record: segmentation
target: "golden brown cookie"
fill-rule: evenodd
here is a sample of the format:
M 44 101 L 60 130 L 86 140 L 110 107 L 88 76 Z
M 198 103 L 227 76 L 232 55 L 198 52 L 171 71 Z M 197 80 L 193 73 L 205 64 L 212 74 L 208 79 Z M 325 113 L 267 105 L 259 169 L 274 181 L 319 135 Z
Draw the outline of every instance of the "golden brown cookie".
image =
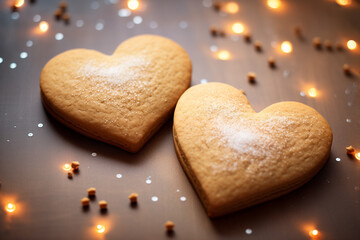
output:
M 175 146 L 178 157 L 183 168 L 191 181 L 208 213 L 212 217 L 223 215 L 238 210 L 278 197 L 299 187 L 312 178 L 322 167 L 327 160 L 330 153 L 332 141 L 332 132 L 326 120 L 313 108 L 297 102 L 279 102 L 268 107 L 258 113 L 254 111 L 243 92 L 226 84 L 218 83 L 210 83 L 195 86 L 187 90 L 179 100 L 175 110 L 173 132 Z
M 189 86 L 191 79 L 192 65 L 188 55 L 184 49 L 172 40 L 163 37 L 152 35 L 142 35 L 131 38 L 120 44 L 114 53 L 110 57 L 94 50 L 80 49 L 69 50 L 54 57 L 43 68 L 40 79 L 41 96 L 44 107 L 58 120 L 69 127 L 89 137 L 109 143 L 131 152 L 137 152 L 171 115 L 177 101 L 181 95 Z

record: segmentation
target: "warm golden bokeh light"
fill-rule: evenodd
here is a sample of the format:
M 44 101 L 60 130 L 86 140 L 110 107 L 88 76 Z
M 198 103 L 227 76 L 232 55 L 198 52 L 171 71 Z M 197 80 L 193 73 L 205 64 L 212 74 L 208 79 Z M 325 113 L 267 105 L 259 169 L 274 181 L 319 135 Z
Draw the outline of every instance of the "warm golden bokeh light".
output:
M 279 0 L 267 0 L 267 5 L 271 8 L 276 9 L 280 7 L 281 5 L 281 1 Z
M 292 46 L 291 42 L 287 41 L 283 41 L 285 42 L 282 42 L 281 46 L 281 50 L 285 53 L 291 53 L 293 49 Z
M 360 160 L 360 152 L 359 152 L 355 154 L 355 158 L 358 160 Z
M 317 90 L 315 89 L 317 88 L 310 88 L 307 92 L 309 96 L 315 98 L 318 94 Z
M 67 163 L 65 164 L 64 164 L 63 168 L 66 172 L 67 171 L 71 170 L 71 165 Z
M 6 204 L 5 209 L 6 211 L 12 213 L 10 212 L 14 212 L 16 208 L 15 204 L 11 203 L 7 203 L 9 204 Z
M 105 226 L 104 225 L 100 225 L 100 224 L 96 226 L 96 231 L 99 233 L 104 233 L 105 229 Z
M 311 238 L 316 237 L 319 235 L 319 231 L 316 229 L 314 229 L 309 232 L 310 237 L 313 237 Z
M 356 41 L 352 40 L 349 40 L 347 43 L 347 45 L 348 49 L 353 50 L 355 50 L 357 48 L 357 44 Z
M 24 0 L 15 0 L 14 5 L 14 6 L 18 8 L 24 5 Z
M 39 24 L 39 28 L 41 32 L 47 32 L 49 28 L 49 24 L 45 21 L 41 21 Z
M 130 10 L 136 10 L 139 6 L 140 5 L 138 0 L 128 0 L 127 5 Z
M 232 29 L 234 33 L 240 34 L 244 32 L 244 28 L 243 24 L 242 24 L 238 22 L 237 22 L 232 25 Z
M 235 2 L 228 2 L 230 3 L 226 3 L 223 8 L 223 11 L 233 14 L 237 13 L 239 10 L 239 5 Z
M 222 50 L 218 52 L 217 55 L 218 59 L 223 60 L 229 60 L 230 58 L 230 54 L 229 52 L 225 50 Z
M 351 4 L 351 0 L 336 0 L 336 3 L 342 6 L 346 6 Z

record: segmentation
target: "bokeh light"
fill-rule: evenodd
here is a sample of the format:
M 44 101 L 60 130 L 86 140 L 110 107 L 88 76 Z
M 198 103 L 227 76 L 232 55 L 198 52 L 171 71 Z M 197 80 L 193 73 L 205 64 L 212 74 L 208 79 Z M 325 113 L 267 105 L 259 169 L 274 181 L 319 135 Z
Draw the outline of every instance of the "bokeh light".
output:
M 280 7 L 281 5 L 281 1 L 279 0 L 267 0 L 267 3 L 268 7 L 273 8 L 271 9 L 276 9 Z
M 356 41 L 352 40 L 350 40 L 347 42 L 347 46 L 349 50 L 354 50 L 357 48 L 357 44 Z
M 315 98 L 318 94 L 318 92 L 316 88 L 310 88 L 307 92 L 309 96 Z
M 234 33 L 240 34 L 244 32 L 244 25 L 239 22 L 237 22 L 232 25 L 232 29 Z
M 239 7 L 238 3 L 234 2 L 228 2 L 230 3 L 226 3 L 223 8 L 223 11 L 233 14 L 237 13 L 239 11 Z
M 293 49 L 291 42 L 287 41 L 283 41 L 285 42 L 282 42 L 281 46 L 281 50 L 285 53 L 291 53 Z
M 41 21 L 39 24 L 39 28 L 41 32 L 47 32 L 49 28 L 49 24 L 45 21 Z
M 222 50 L 218 52 L 217 55 L 218 59 L 223 60 L 229 60 L 231 56 L 229 51 L 225 50 Z
M 16 205 L 13 203 L 7 203 L 5 207 L 5 210 L 10 213 L 15 211 L 16 209 Z
M 63 165 L 63 169 L 66 171 L 72 170 L 71 169 L 71 165 L 67 163 Z
M 316 229 L 312 229 L 309 233 L 309 235 L 311 238 L 312 239 L 318 239 L 319 235 L 319 231 Z
M 138 8 L 140 4 L 138 0 L 129 0 L 127 3 L 127 5 L 130 10 L 134 10 L 138 9 Z
M 98 224 L 96 227 L 96 232 L 100 233 L 104 233 L 105 231 L 105 226 L 103 225 Z
M 337 4 L 342 6 L 346 6 L 351 4 L 351 0 L 336 0 L 336 2 Z
M 23 6 L 25 1 L 23 0 L 17 0 L 14 2 L 14 6 L 17 8 L 21 7 L 22 6 Z

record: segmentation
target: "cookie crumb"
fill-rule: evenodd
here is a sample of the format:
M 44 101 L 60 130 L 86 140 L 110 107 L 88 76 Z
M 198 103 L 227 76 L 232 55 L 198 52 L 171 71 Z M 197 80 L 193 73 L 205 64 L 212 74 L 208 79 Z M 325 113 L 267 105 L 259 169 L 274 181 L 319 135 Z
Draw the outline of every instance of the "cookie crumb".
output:
M 346 152 L 348 155 L 352 155 L 356 152 L 355 151 L 354 147 L 350 145 L 351 146 L 346 147 Z
M 212 26 L 210 29 L 210 32 L 211 36 L 216 37 L 218 34 L 216 27 Z
M 167 221 L 165 224 L 166 231 L 170 232 L 173 231 L 174 231 L 175 224 L 173 224 L 175 223 L 171 221 Z
M 350 66 L 348 64 L 344 64 L 343 67 L 343 71 L 345 75 L 350 76 L 352 74 L 351 71 Z
M 88 207 L 90 202 L 90 199 L 86 197 L 85 197 L 80 200 L 80 201 L 83 207 Z
M 94 197 L 96 194 L 96 188 L 92 188 L 94 187 L 90 188 L 87 190 L 89 198 L 90 197 Z
M 133 204 L 137 203 L 138 195 L 137 193 L 131 193 L 128 198 L 129 198 L 131 204 Z
M 56 20 L 60 20 L 62 18 L 63 12 L 59 9 L 58 9 L 54 12 L 54 16 Z
M 108 204 L 105 200 L 102 200 L 98 202 L 100 209 L 101 210 L 107 210 Z
M 257 40 L 254 44 L 254 47 L 256 51 L 261 52 L 262 50 L 262 46 L 260 42 L 258 41 Z
M 221 37 L 225 37 L 226 35 L 225 31 L 223 30 L 219 30 L 221 31 L 218 31 L 219 36 Z
M 67 2 L 63 1 L 59 3 L 59 8 L 62 12 L 66 12 L 68 7 L 68 6 Z
M 338 51 L 342 51 L 343 49 L 343 47 L 341 43 L 336 43 L 336 48 Z
M 251 42 L 251 37 L 250 33 L 246 33 L 245 32 L 244 37 L 245 42 L 249 42 L 247 43 Z
M 276 67 L 275 60 L 273 57 L 269 57 L 268 60 L 268 64 L 270 68 L 275 68 Z
M 78 161 L 74 161 L 71 163 L 71 167 L 76 171 L 79 169 L 80 163 Z
M 249 72 L 248 75 L 248 81 L 252 84 L 254 84 L 256 80 L 256 74 L 252 72 Z
M 64 13 L 62 17 L 63 20 L 65 24 L 69 24 L 70 22 L 70 14 L 66 13 Z
M 325 40 L 324 45 L 327 50 L 331 51 L 332 49 L 332 45 L 330 41 L 329 40 Z
M 17 12 L 18 11 L 18 7 L 17 7 L 14 5 L 11 6 L 11 11 L 13 12 Z
M 214 2 L 212 5 L 212 6 L 214 10 L 214 11 L 219 12 L 221 9 L 221 4 L 218 2 Z
M 297 37 L 300 38 L 302 37 L 302 28 L 301 30 L 300 26 L 295 26 L 294 28 L 294 32 Z
M 67 175 L 69 179 L 72 179 L 73 175 L 74 174 L 70 171 L 68 171 Z
M 319 37 L 315 37 L 314 39 L 313 37 L 313 44 L 316 49 L 321 49 L 322 47 L 321 41 Z

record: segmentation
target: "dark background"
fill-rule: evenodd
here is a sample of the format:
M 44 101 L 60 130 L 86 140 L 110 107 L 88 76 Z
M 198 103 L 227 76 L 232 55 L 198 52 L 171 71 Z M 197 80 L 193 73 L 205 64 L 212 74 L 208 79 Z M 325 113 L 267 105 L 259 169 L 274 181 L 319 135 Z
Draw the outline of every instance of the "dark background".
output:
M 360 43 L 360 5 L 355 0 L 349 7 L 342 7 L 329 0 L 284 0 L 280 9 L 269 9 L 264 0 L 238 1 L 240 8 L 237 14 L 218 13 L 206 6 L 212 1 L 188 0 L 139 1 L 142 7 L 127 18 L 118 16 L 118 11 L 126 6 L 126 1 L 97 0 L 69 1 L 70 25 L 55 21 L 53 15 L 60 1 L 38 0 L 35 5 L 27 3 L 15 15 L 10 12 L 9 1 L 0 1 L 0 57 L 4 60 L 0 64 L 0 179 L 2 183 L 0 191 L 0 239 L 255 239 L 309 239 L 308 231 L 314 228 L 319 229 L 322 239 L 359 239 L 360 162 L 347 156 L 345 146 L 353 145 L 360 151 L 360 99 L 359 94 L 360 50 L 314 50 L 312 40 L 315 36 L 345 45 L 347 40 L 353 39 Z M 42 107 L 39 91 L 39 75 L 44 64 L 55 55 L 71 48 L 90 48 L 109 54 L 125 39 L 143 33 L 159 34 L 173 39 L 185 48 L 193 61 L 192 85 L 199 84 L 202 79 L 227 83 L 245 91 L 254 108 L 258 111 L 277 101 L 298 101 L 312 106 L 327 119 L 333 130 L 334 138 L 331 155 L 327 164 L 309 183 L 285 196 L 251 208 L 213 220 L 208 218 L 197 196 L 177 160 L 172 142 L 172 121 L 166 123 L 138 154 L 131 154 L 109 145 L 85 137 L 63 126 L 51 118 Z M 254 38 L 262 43 L 264 51 L 260 53 L 255 52 L 253 46 L 244 42 L 242 37 L 230 33 L 230 25 L 236 21 L 243 22 Z M 82 210 L 79 200 L 85 196 L 88 187 L 97 188 L 97 199 L 91 203 L 89 212 Z M 80 162 L 80 172 L 70 181 L 62 168 L 63 164 L 75 160 Z M 39 33 L 33 18 L 38 14 L 51 25 L 47 33 Z M 210 49 L 212 45 L 230 52 L 231 60 L 221 62 Z M 212 25 L 225 30 L 230 34 L 223 38 L 210 37 L 209 29 Z M 285 40 L 291 41 L 294 49 L 290 55 L 279 52 L 279 44 Z M 166 235 L 163 225 L 167 219 L 176 223 L 174 235 Z M 139 205 L 131 209 L 127 196 L 133 192 L 139 193 Z M 108 214 L 100 214 L 97 200 L 108 200 L 109 206 Z M 258 84 L 250 85 L 245 78 L 250 71 L 257 73 Z M 10 214 L 2 210 L 7 202 L 16 202 L 17 210 Z M 315 86 L 319 91 L 316 99 L 300 95 Z M 354 76 L 348 77 L 343 74 L 342 67 L 345 62 L 353 68 Z M 305 37 L 300 41 L 294 34 L 295 25 L 301 26 Z M 269 56 L 276 58 L 278 69 L 270 69 L 266 63 Z M 104 234 L 95 233 L 96 224 L 105 224 L 106 230 Z M 134 16 L 141 16 L 144 20 L 139 24 L 132 24 Z M 55 40 L 56 33 L 63 33 L 63 40 Z M 20 58 L 20 52 L 28 52 L 28 58 Z M 152 195 L 159 197 L 157 203 L 151 200 Z M 17 64 L 16 69 L 10 69 L 11 62 Z M 29 39 L 34 43 L 31 47 L 26 46 Z M 83 20 L 84 25 L 78 28 L 79 20 Z M 245 229 L 251 229 L 253 234 L 246 234 Z M 151 185 L 145 182 L 151 175 Z M 179 200 L 183 195 L 187 201 Z M 120 173 L 122 178 L 115 177 Z

